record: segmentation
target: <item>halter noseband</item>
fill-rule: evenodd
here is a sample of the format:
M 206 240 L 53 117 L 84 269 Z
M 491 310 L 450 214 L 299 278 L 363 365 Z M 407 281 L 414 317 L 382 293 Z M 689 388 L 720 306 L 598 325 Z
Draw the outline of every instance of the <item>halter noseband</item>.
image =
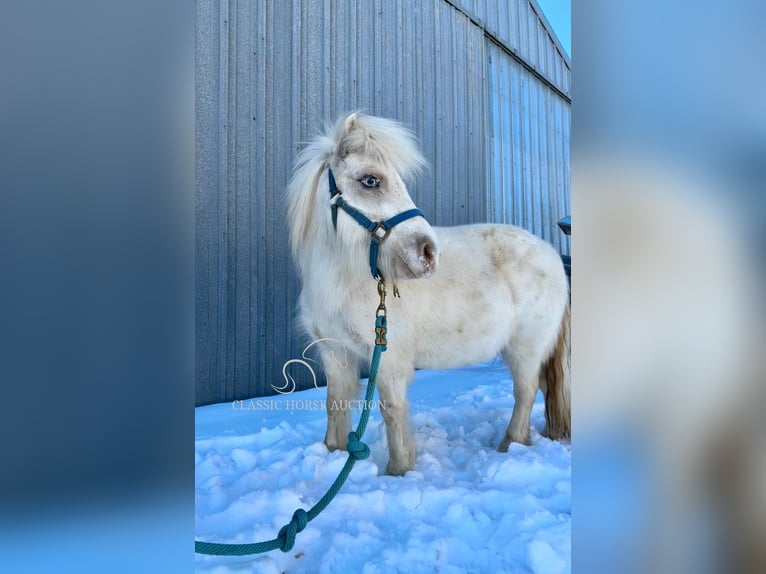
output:
M 329 189 L 331 197 L 332 221 L 334 229 L 337 229 L 337 218 L 338 208 L 342 209 L 353 218 L 370 233 L 371 237 L 369 263 L 372 277 L 379 281 L 383 279 L 377 265 L 379 245 L 387 239 L 393 227 L 408 219 L 419 216 L 425 218 L 424 214 L 418 209 L 414 208 L 400 213 L 384 221 L 372 221 L 345 201 L 342 196 L 342 192 L 338 189 L 331 169 L 328 169 L 329 181 Z

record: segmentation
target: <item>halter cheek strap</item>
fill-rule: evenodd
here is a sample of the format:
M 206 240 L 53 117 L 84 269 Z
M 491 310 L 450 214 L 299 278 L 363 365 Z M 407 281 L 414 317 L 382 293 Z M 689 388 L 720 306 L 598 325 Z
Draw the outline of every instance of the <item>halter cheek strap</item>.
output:
M 408 219 L 419 216 L 425 218 L 424 214 L 418 209 L 411 209 L 400 213 L 386 220 L 380 221 L 372 221 L 358 210 L 349 204 L 343 199 L 341 191 L 338 189 L 331 168 L 328 171 L 331 200 L 332 220 L 334 229 L 337 229 L 337 218 L 338 208 L 342 209 L 370 233 L 371 237 L 369 263 L 372 277 L 376 279 L 383 279 L 377 264 L 379 247 L 388 237 L 393 227 Z

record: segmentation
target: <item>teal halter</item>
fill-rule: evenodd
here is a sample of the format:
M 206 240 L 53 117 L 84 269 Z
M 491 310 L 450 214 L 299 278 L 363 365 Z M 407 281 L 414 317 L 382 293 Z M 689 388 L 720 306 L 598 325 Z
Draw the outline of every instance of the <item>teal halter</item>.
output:
M 334 229 L 337 229 L 337 218 L 338 208 L 342 209 L 352 217 L 371 234 L 371 238 L 369 262 L 372 277 L 379 281 L 383 279 L 377 264 L 379 246 L 387 239 L 393 227 L 408 219 L 419 216 L 425 218 L 424 214 L 416 208 L 405 211 L 383 221 L 372 221 L 355 208 L 348 204 L 342 197 L 342 192 L 338 189 L 331 169 L 328 169 L 329 189 L 331 197 L 332 220 Z

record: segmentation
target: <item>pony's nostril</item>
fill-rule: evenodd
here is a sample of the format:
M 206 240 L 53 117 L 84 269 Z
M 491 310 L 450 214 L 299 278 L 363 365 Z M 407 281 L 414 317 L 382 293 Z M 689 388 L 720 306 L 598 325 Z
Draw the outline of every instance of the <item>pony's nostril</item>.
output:
M 422 253 L 426 260 L 433 261 L 435 255 L 433 246 L 430 242 L 426 242 L 422 248 Z
M 420 252 L 419 259 L 423 267 L 424 272 L 429 275 L 435 271 L 436 261 L 436 249 L 433 243 L 429 239 L 424 239 L 420 244 Z

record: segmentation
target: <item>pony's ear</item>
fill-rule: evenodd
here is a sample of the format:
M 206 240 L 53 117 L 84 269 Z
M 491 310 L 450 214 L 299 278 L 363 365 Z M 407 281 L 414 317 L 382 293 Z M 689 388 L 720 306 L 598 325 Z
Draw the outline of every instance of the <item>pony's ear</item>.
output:
M 348 134 L 356 128 L 357 124 L 357 112 L 353 112 L 347 116 L 344 123 L 345 133 Z
M 348 114 L 343 122 L 342 133 L 340 130 L 336 131 L 337 144 L 334 152 L 341 158 L 347 157 L 351 152 L 349 139 L 349 135 L 356 130 L 359 129 L 358 118 L 358 112 L 353 112 Z

